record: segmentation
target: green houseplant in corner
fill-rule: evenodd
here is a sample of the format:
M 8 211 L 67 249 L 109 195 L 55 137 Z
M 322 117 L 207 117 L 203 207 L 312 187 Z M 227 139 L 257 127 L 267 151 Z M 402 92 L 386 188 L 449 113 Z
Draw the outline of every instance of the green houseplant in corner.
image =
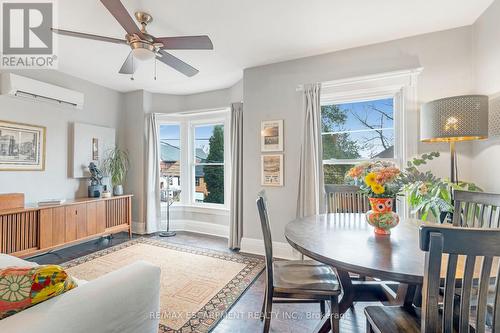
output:
M 126 177 L 129 167 L 129 159 L 127 151 L 121 149 L 116 147 L 109 151 L 106 158 L 104 162 L 104 168 L 106 172 L 111 178 L 111 182 L 113 186 L 113 195 L 123 195 L 123 183 Z

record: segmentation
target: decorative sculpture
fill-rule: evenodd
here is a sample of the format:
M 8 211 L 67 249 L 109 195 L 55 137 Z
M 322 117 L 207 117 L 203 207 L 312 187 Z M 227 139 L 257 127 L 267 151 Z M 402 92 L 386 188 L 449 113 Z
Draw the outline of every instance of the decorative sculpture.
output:
M 92 197 L 96 197 L 96 198 L 100 197 L 103 191 L 102 179 L 104 177 L 102 172 L 97 166 L 95 163 L 91 162 L 88 167 L 90 174 L 90 184 L 88 187 L 88 196 L 92 198 Z

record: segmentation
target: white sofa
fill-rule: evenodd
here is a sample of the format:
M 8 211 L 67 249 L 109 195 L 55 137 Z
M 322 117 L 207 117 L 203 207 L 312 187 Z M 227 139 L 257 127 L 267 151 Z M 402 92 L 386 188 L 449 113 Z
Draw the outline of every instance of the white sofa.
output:
M 158 321 L 160 284 L 160 268 L 143 261 L 139 261 L 91 281 L 78 280 L 79 284 L 77 288 L 6 318 L 0 321 L 0 332 L 19 333 L 31 332 L 50 333 L 107 333 L 111 332 L 130 333 L 158 333 Z M 4 254 L 0 254 L 0 269 L 9 266 L 36 266 L 36 264 Z

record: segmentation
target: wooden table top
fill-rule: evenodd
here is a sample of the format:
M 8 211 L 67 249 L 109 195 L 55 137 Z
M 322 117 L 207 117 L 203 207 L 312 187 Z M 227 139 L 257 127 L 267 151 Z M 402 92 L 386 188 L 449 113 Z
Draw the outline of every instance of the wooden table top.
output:
M 287 240 L 294 248 L 308 257 L 343 270 L 368 276 L 410 284 L 421 284 L 423 280 L 424 270 L 425 253 L 419 249 L 419 228 L 424 222 L 413 219 L 401 219 L 400 224 L 392 230 L 390 236 L 375 235 L 372 227 L 367 224 L 364 214 L 325 214 L 298 219 L 288 224 L 285 229 L 285 236 Z M 457 270 L 457 277 L 463 274 L 464 258 L 459 258 Z M 480 268 L 478 262 L 475 267 L 478 274 Z M 443 267 L 447 262 L 443 260 Z

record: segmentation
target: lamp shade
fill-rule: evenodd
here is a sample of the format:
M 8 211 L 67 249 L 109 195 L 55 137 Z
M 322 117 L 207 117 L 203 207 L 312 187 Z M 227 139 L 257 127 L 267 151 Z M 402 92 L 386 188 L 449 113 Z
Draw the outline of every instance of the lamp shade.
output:
M 488 137 L 488 96 L 480 95 L 463 95 L 435 100 L 424 104 L 421 109 L 420 120 L 420 127 L 421 141 L 428 142 L 446 142 L 463 141 L 484 139 Z

